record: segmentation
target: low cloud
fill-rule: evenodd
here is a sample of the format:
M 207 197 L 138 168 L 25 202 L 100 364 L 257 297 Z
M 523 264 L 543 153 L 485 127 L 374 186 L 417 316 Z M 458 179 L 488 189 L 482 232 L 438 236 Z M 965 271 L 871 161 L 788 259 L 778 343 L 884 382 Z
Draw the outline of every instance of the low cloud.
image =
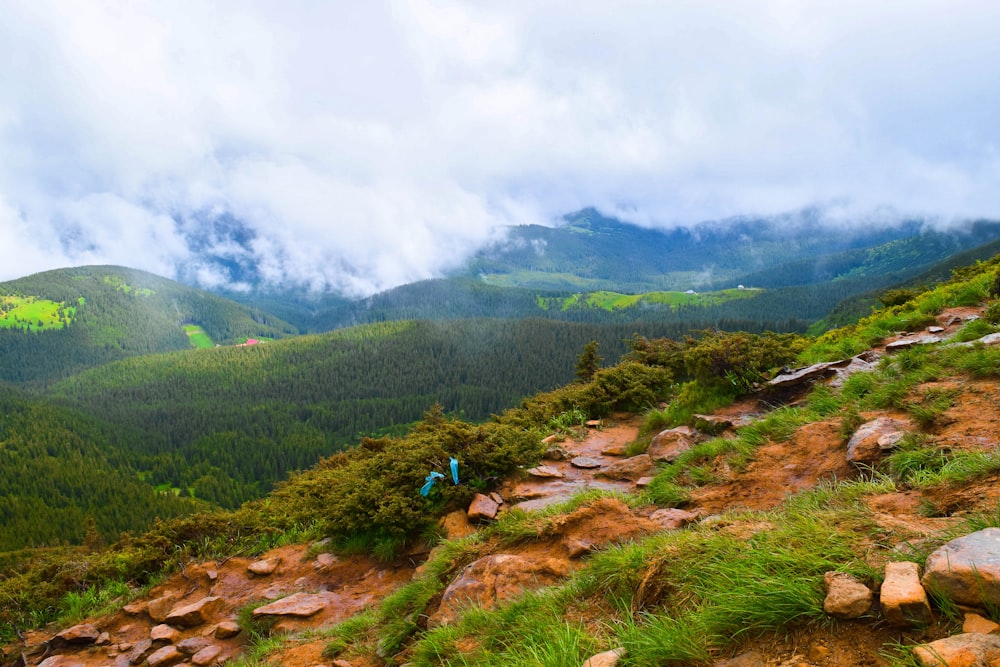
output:
M 442 0 L 389 0 L 369 3 L 243 2 L 109 3 L 26 0 L 6 6 L 0 45 L 0 280 L 73 263 L 120 263 L 214 287 L 248 288 L 248 276 L 270 283 L 362 295 L 453 269 L 511 224 L 553 224 L 561 215 L 588 206 L 649 227 L 691 226 L 710 220 L 820 209 L 818 217 L 791 215 L 786 221 L 846 225 L 894 224 L 909 215 L 944 223 L 970 217 L 997 217 L 1000 207 L 999 86 L 993 71 L 1000 49 L 992 29 L 1000 19 L 1000 5 L 987 1 L 836 3 L 776 0 L 754 3 L 709 0 L 699 3 L 512 2 L 489 6 Z

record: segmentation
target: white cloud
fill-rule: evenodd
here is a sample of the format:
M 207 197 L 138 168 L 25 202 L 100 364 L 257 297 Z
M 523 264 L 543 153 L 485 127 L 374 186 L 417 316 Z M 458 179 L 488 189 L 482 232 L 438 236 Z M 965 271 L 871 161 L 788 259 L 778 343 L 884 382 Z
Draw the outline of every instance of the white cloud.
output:
M 253 231 L 252 250 L 266 279 L 359 294 L 434 275 L 455 265 L 507 223 L 544 222 L 590 204 L 643 224 L 667 226 L 741 214 L 774 214 L 820 203 L 831 205 L 830 220 L 877 219 L 885 213 L 997 217 L 1000 203 L 997 115 L 1000 87 L 992 69 L 1000 54 L 993 28 L 1000 23 L 1000 5 L 982 0 L 943 2 L 778 0 L 675 3 L 511 0 L 494 6 L 447 0 L 392 0 L 365 3 L 171 2 L 9 2 L 0 34 L 0 232 L 0 279 L 75 262 L 121 262 L 170 276 L 184 274 L 217 286 L 225 277 L 194 254 L 193 227 L 207 212 L 233 215 Z M 208 244 L 220 256 L 246 261 L 246 248 L 220 237 Z

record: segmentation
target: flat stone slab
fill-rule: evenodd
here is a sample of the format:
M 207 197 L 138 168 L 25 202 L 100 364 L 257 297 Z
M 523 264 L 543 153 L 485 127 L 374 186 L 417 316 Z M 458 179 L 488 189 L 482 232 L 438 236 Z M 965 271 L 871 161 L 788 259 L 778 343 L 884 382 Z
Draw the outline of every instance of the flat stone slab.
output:
M 216 612 L 221 608 L 224 603 L 223 598 L 216 596 L 210 596 L 191 604 L 176 607 L 170 611 L 163 622 L 176 627 L 194 627 L 209 622 Z
M 268 616 L 289 616 L 302 618 L 311 617 L 326 607 L 326 603 L 321 596 L 305 593 L 296 593 L 267 605 L 256 608 L 253 612 L 253 617 Z
M 570 460 L 570 464 L 576 468 L 585 469 L 592 469 L 599 468 L 604 464 L 599 460 L 591 457 L 583 456 L 579 456 Z
M 526 470 L 526 473 L 531 476 L 539 478 L 562 478 L 566 476 L 557 469 L 551 466 L 542 465 Z

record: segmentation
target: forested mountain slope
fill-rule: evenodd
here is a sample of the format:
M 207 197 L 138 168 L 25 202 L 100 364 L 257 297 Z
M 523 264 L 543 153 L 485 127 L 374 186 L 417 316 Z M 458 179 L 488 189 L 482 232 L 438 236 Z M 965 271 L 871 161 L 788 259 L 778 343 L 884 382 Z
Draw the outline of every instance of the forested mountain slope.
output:
M 132 356 L 192 348 L 183 325 L 198 325 L 217 344 L 233 344 L 250 337 L 278 337 L 296 332 L 293 326 L 275 317 L 208 293 L 142 271 L 114 266 L 91 266 L 45 272 L 0 284 L 0 381 L 27 382 L 68 376 L 75 371 Z

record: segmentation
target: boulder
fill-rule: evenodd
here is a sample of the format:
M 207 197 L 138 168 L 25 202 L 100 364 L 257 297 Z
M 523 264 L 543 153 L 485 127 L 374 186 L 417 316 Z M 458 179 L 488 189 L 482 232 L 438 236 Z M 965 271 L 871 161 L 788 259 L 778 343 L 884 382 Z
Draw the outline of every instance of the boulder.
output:
M 859 618 L 870 610 L 873 600 L 873 593 L 869 588 L 849 573 L 837 572 L 826 572 L 824 576 L 824 586 L 827 593 L 824 602 L 824 612 L 837 618 L 846 619 L 852 619 Z
M 177 627 L 195 627 L 210 622 L 215 614 L 220 610 L 224 603 L 223 598 L 216 596 L 209 596 L 191 604 L 179 606 L 172 609 L 164 620 L 167 624 Z
M 601 455 L 606 456 L 618 457 L 625 456 L 628 448 L 627 445 L 621 444 L 611 444 L 601 450 Z
M 444 592 L 439 608 L 429 620 L 429 627 L 452 624 L 464 608 L 470 605 L 477 605 L 488 609 L 500 602 L 519 595 L 523 590 L 537 588 L 554 584 L 569 574 L 569 561 L 550 558 L 535 558 L 523 555 L 505 554 L 494 554 L 477 560 L 465 567 Z
M 848 365 L 850 360 L 845 359 L 832 362 L 823 362 L 806 367 L 787 371 L 776 376 L 765 384 L 768 389 L 785 389 L 810 385 L 818 380 L 834 375 L 836 371 L 835 369 Z
M 222 652 L 222 648 L 217 645 L 210 645 L 203 648 L 191 656 L 191 662 L 195 665 L 202 666 L 212 664 Z
M 647 454 L 642 454 L 614 462 L 598 474 L 609 479 L 635 481 L 649 475 L 653 471 L 654 467 L 651 457 Z
M 155 642 L 176 643 L 180 636 L 180 632 L 176 629 L 166 624 L 161 624 L 153 627 L 150 631 L 150 639 Z
M 241 632 L 239 625 L 233 621 L 227 620 L 219 623 L 214 630 L 214 637 L 221 640 L 228 639 L 237 635 Z
M 167 667 L 183 661 L 186 657 L 174 645 L 167 645 L 155 651 L 146 658 L 146 663 L 151 667 Z
M 542 465 L 526 470 L 526 473 L 531 476 L 539 478 L 563 478 L 564 474 L 554 467 Z
M 582 469 L 592 469 L 599 468 L 604 464 L 599 460 L 591 457 L 583 456 L 579 456 L 570 460 L 570 464 L 574 467 Z
M 270 558 L 256 561 L 247 566 L 247 571 L 251 574 L 257 576 L 267 576 L 273 574 L 277 569 L 281 561 L 277 558 Z
M 916 563 L 903 561 L 886 563 L 885 576 L 880 591 L 880 600 L 884 615 L 889 624 L 898 627 L 907 627 L 917 625 L 926 625 L 932 621 L 932 615 L 926 593 L 920 582 L 919 567 Z
M 570 456 L 566 449 L 559 445 L 553 445 L 548 447 L 543 455 L 543 460 L 562 461 L 570 458 Z
M 499 511 L 499 504 L 487 495 L 477 493 L 474 497 L 468 509 L 467 514 L 469 521 L 490 521 L 495 519 Z
M 652 476 L 643 476 L 636 480 L 635 483 L 638 488 L 644 488 L 648 486 L 656 479 Z
M 617 648 L 592 656 L 583 663 L 582 667 L 617 667 L 621 658 L 625 656 L 626 652 L 625 648 Z
M 125 605 L 122 609 L 125 614 L 132 616 L 140 615 L 147 610 L 147 603 L 140 601 L 138 601 Z
M 907 433 L 910 428 L 910 424 L 903 420 L 886 417 L 880 417 L 863 424 L 857 429 L 848 442 L 847 451 L 847 461 L 858 464 L 868 464 L 873 463 L 879 459 L 883 451 L 895 446 L 901 437 Z
M 140 641 L 135 644 L 129 657 L 130 664 L 135 665 L 141 665 L 156 649 L 151 640 L 146 639 Z
M 988 634 L 1000 634 L 1000 625 L 975 613 L 966 613 L 963 622 L 963 632 L 967 633 Z
M 168 593 L 149 601 L 146 610 L 151 619 L 158 623 L 162 623 L 167 617 L 174 605 L 174 600 L 171 594 Z
M 270 604 L 259 607 L 253 610 L 252 615 L 256 617 L 267 616 L 289 616 L 301 618 L 311 617 L 326 607 L 326 601 L 322 596 L 305 593 L 297 593 L 278 600 Z
M 995 665 L 1000 658 L 1000 637 L 993 635 L 962 633 L 913 648 L 913 653 L 923 667 L 985 667 Z
M 699 513 L 673 508 L 656 510 L 649 518 L 660 527 L 665 530 L 673 530 L 681 528 L 695 521 L 700 517 Z
M 979 608 L 1000 605 L 1000 528 L 990 527 L 951 541 L 932 553 L 926 561 L 923 583 L 926 588 L 957 603 Z
M 694 421 L 694 426 L 699 430 L 712 435 L 718 434 L 734 426 L 733 421 L 726 417 L 714 415 L 696 414 L 691 416 Z
M 664 462 L 671 463 L 681 454 L 690 449 L 695 443 L 695 431 L 686 425 L 662 431 L 653 438 L 646 452 L 654 462 Z

